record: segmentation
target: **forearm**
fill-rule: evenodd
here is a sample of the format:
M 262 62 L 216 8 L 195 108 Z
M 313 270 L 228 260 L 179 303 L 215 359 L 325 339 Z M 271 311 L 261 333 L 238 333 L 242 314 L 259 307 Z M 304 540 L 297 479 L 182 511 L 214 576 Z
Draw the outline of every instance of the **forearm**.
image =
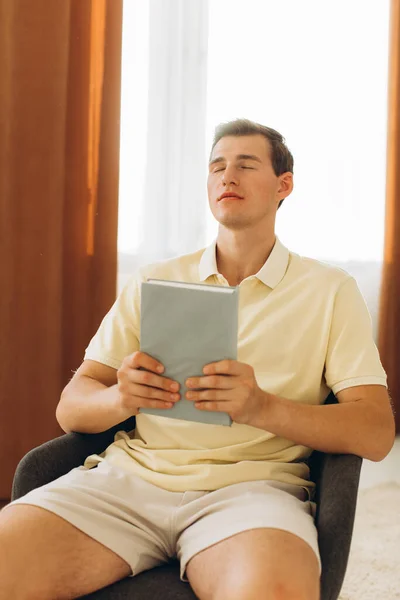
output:
M 106 430 L 132 416 L 133 412 L 121 408 L 118 403 L 118 395 L 117 384 L 108 387 L 88 376 L 82 375 L 68 384 L 62 394 L 56 410 L 56 417 L 62 429 L 67 433 L 72 431 L 84 433 L 98 433 Z
M 390 449 L 388 445 L 388 431 L 387 422 L 376 409 L 362 400 L 338 404 L 326 405 L 314 405 L 304 404 L 263 392 L 264 396 L 263 408 L 250 425 L 266 430 L 276 435 L 313 449 L 328 453 L 335 453 L 354 454 L 375 461 L 382 460 Z

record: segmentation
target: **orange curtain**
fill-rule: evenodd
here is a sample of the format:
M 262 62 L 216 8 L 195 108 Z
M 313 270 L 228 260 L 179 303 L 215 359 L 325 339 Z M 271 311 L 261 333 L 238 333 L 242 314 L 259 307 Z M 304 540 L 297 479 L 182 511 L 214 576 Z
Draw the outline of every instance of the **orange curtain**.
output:
M 62 433 L 55 419 L 55 409 L 63 388 L 82 361 L 85 348 L 116 295 L 120 99 L 122 16 L 122 0 L 0 0 L 0 274 L 0 498 L 9 498 L 13 474 L 18 461 L 31 448 Z
M 400 0 L 392 0 L 391 5 L 388 109 L 387 184 L 385 234 L 384 259 L 380 303 L 380 316 L 378 346 L 383 364 L 388 376 L 389 391 L 393 401 L 396 413 L 396 431 L 400 433 Z

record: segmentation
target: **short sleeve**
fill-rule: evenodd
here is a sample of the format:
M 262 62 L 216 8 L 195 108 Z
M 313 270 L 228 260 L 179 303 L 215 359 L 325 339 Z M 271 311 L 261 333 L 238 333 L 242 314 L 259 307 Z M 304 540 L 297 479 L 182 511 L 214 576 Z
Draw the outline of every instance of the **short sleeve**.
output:
M 341 285 L 337 292 L 334 304 L 325 365 L 325 378 L 327 386 L 336 394 L 345 388 L 369 384 L 377 384 L 387 386 L 387 378 L 380 359 L 379 353 L 373 338 L 372 323 L 371 317 L 364 299 L 354 278 L 350 276 Z
M 90 342 L 85 352 L 84 359 L 90 359 L 104 364 L 116 369 L 119 369 L 125 357 L 140 349 L 139 335 L 140 327 L 140 277 L 132 277 L 128 281 L 118 297 L 109 311 L 103 319 L 96 333 Z

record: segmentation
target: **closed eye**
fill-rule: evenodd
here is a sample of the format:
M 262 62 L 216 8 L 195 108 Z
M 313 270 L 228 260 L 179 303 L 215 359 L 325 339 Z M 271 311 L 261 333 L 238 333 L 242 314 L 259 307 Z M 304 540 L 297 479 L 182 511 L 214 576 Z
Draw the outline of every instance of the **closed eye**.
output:
M 215 169 L 214 168 L 213 173 L 216 173 L 224 170 L 226 168 L 224 167 L 220 167 L 222 168 Z M 254 170 L 254 168 L 252 167 L 245 166 L 241 166 L 238 168 L 245 169 Z

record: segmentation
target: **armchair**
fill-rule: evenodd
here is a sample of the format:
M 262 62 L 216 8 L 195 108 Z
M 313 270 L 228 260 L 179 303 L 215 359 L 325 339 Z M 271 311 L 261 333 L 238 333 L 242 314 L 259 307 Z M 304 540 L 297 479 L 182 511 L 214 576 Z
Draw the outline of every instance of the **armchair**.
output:
M 311 479 L 316 483 L 316 522 L 322 566 L 321 583 L 321 600 L 337 600 L 343 583 L 347 565 L 353 528 L 362 458 L 354 455 L 328 454 L 314 450 L 308 461 Z M 16 469 L 12 490 L 12 500 L 21 497 L 31 490 L 54 480 L 79 465 L 91 454 L 103 452 L 114 440 L 115 433 L 120 430 L 131 431 L 135 426 L 135 416 L 101 433 L 93 434 L 69 433 L 47 442 L 33 449 L 22 458 Z M 141 573 L 133 578 L 128 578 L 84 597 L 93 600 L 195 600 L 196 597 L 188 584 L 180 581 L 178 560 Z M 338 402 L 332 392 L 324 403 L 329 404 Z

